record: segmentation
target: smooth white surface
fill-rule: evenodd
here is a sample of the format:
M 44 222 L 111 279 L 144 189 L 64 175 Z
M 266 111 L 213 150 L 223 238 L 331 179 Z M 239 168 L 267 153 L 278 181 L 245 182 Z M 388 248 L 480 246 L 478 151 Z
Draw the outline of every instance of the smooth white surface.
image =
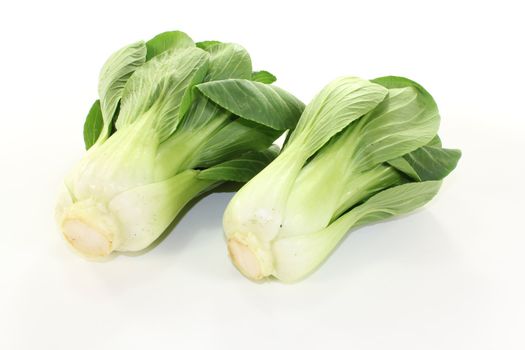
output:
M 525 146 L 523 12 L 514 1 L 480 2 L 326 1 L 308 3 L 228 1 L 149 1 L 106 1 L 72 2 L 43 1 L 3 3 L 0 10 L 1 55 L 0 213 L 0 349 L 474 349 L 525 349 L 525 304 L 524 155 Z M 53 207 L 63 175 L 83 155 L 82 122 L 95 96 L 98 72 L 107 55 L 125 44 L 171 29 L 182 29 L 196 40 L 215 39 L 240 43 L 250 51 L 256 69 L 268 69 L 279 77 L 278 84 L 307 102 L 328 81 L 343 74 L 370 78 L 388 74 L 408 76 L 426 86 L 437 100 L 442 116 L 441 133 L 445 146 L 461 148 L 464 152 L 458 168 L 446 181 L 437 199 L 413 215 L 353 231 L 323 267 L 308 279 L 292 286 L 278 283 L 253 284 L 241 276 L 228 260 L 221 230 L 221 215 L 231 193 L 212 194 L 194 206 L 169 236 L 146 255 L 119 256 L 107 263 L 90 263 L 73 254 L 62 239 L 53 221 Z

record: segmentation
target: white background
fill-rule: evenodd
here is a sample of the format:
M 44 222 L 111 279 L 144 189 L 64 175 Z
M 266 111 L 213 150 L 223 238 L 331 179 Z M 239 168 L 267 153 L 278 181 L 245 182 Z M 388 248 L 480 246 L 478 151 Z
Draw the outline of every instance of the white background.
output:
M 430 349 L 524 349 L 525 309 L 524 152 L 525 148 L 524 95 L 525 70 L 523 9 L 507 1 L 486 2 L 360 1 L 276 2 L 222 1 L 100 1 L 20 1 L 0 4 L 0 165 L 0 349 Z M 229 264 L 221 231 L 221 215 L 232 193 L 211 194 L 195 205 L 166 239 L 145 255 L 119 256 L 104 264 L 85 261 L 67 248 L 53 221 L 54 201 L 63 176 L 83 153 L 82 124 L 96 93 L 98 71 L 108 55 L 123 45 L 173 29 L 184 30 L 197 41 L 215 39 L 240 43 L 250 51 L 256 69 L 268 69 L 278 77 L 278 85 L 291 91 L 306 102 L 329 81 L 344 74 L 371 78 L 383 75 L 403 75 L 418 81 L 436 97 L 442 116 L 441 135 L 445 146 L 463 149 L 463 158 L 434 201 L 412 215 L 352 232 L 326 264 L 302 283 L 287 285 L 276 282 L 256 284 L 245 279 Z

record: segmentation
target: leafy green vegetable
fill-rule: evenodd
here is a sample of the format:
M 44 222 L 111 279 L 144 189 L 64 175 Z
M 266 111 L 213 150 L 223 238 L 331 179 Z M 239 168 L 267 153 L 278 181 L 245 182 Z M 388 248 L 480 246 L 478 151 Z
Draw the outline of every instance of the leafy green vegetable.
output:
M 399 77 L 384 77 L 369 81 L 351 77 L 335 80 L 322 90 L 306 107 L 297 125 L 280 155 L 242 188 L 234 197 L 225 211 L 223 223 L 232 260 L 242 273 L 253 280 L 273 276 L 285 281 L 293 281 L 303 278 L 321 264 L 335 248 L 350 228 L 408 212 L 426 204 L 437 192 L 441 182 L 428 180 L 441 180 L 455 167 L 460 155 L 459 151 L 442 149 L 437 133 L 440 119 L 436 104 L 430 94 L 418 84 L 408 79 Z
M 59 226 L 72 247 L 82 254 L 91 257 L 105 256 L 114 251 L 138 251 L 150 245 L 169 225 L 184 206 L 193 198 L 225 181 L 247 181 L 267 165 L 277 154 L 276 148 L 270 145 L 288 128 L 294 127 L 304 107 L 302 103 L 284 90 L 271 86 L 252 82 L 251 58 L 240 45 L 217 42 L 197 45 L 183 32 L 165 32 L 146 42 L 140 42 L 127 46 L 111 56 L 105 64 L 100 75 L 99 98 L 92 106 L 84 126 L 84 140 L 89 150 L 66 178 L 64 191 L 57 206 L 57 218 Z M 213 99 L 202 92 L 209 92 Z

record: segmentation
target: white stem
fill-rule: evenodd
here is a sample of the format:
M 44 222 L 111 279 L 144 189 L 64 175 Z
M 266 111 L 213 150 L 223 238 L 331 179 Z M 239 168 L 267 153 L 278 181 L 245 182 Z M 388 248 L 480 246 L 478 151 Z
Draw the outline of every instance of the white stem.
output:
M 77 202 L 68 207 L 63 209 L 61 216 L 58 219 L 64 236 L 71 246 L 79 253 L 87 257 L 103 257 L 107 256 L 118 247 L 121 241 L 121 233 L 118 223 L 105 205 L 92 199 Z
M 270 250 L 259 242 L 259 241 L 253 234 L 247 233 L 237 233 L 228 238 L 228 250 L 231 260 L 241 273 L 252 280 L 260 280 L 271 275 L 273 272 L 273 259 Z

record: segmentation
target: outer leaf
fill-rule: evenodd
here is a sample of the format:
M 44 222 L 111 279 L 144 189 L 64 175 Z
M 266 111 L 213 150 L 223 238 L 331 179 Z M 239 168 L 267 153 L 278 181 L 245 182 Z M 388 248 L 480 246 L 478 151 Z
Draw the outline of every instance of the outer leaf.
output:
M 424 146 L 416 150 L 399 158 L 397 158 L 388 162 L 391 166 L 404 173 L 408 176 L 417 181 L 440 180 L 444 178 L 453 170 L 454 170 L 461 156 L 461 151 L 454 149 L 445 149 L 440 147 Z
M 273 146 L 263 151 L 247 153 L 240 157 L 217 165 L 200 172 L 197 178 L 205 180 L 224 181 L 246 182 L 256 175 L 274 159 L 276 158 L 279 152 L 279 148 L 277 146 Z
M 387 94 L 387 89 L 381 86 L 359 78 L 351 77 L 344 77 L 336 80 L 327 85 L 307 106 L 296 128 L 292 134 L 287 144 L 287 148 L 291 147 L 295 144 L 300 144 L 305 151 L 306 157 L 310 156 L 323 146 L 333 136 L 339 132 L 353 121 L 359 118 L 374 108 L 384 99 Z
M 201 94 L 197 92 L 194 100 L 187 113 L 184 117 L 179 128 L 182 130 L 190 130 L 195 131 L 208 124 L 211 120 L 218 119 L 225 115 L 227 117 L 231 114 Z
M 415 170 L 411 166 L 404 157 L 399 157 L 388 161 L 387 164 L 389 165 L 400 172 L 406 175 L 410 178 L 417 181 L 421 181 L 421 179 Z
M 244 119 L 237 119 L 224 127 L 213 136 L 205 145 L 197 163 L 199 167 L 208 167 L 233 158 L 238 157 L 248 151 L 260 151 L 267 148 L 279 137 L 282 132 Z
M 267 71 L 263 70 L 259 71 L 256 71 L 252 73 L 251 80 L 267 84 L 271 84 L 277 80 L 277 79 L 274 75 Z
M 116 110 L 119 102 L 122 96 L 125 84 L 136 69 L 143 65 L 146 55 L 146 47 L 144 42 L 140 41 L 123 48 L 111 55 L 102 68 L 100 73 L 98 91 L 99 92 L 102 115 L 104 124 L 105 136 L 108 136 L 109 130 Z
M 389 94 L 380 105 L 361 119 L 355 127 L 354 133 L 359 140 L 355 147 L 356 151 L 354 157 L 362 169 L 370 168 L 388 160 L 396 158 L 414 150 L 430 142 L 436 135 L 439 125 L 439 114 L 435 103 L 431 96 L 416 83 L 404 78 L 394 77 L 388 77 L 388 81 Z M 381 83 L 382 78 L 373 81 Z
M 423 181 L 425 182 L 410 183 L 397 186 L 384 190 L 373 196 L 362 205 L 356 208 L 359 218 L 355 224 L 356 226 L 375 222 L 390 217 L 408 213 L 424 205 L 432 199 L 437 193 L 441 185 L 441 181 Z
M 272 247 L 275 259 L 274 264 L 276 277 L 284 281 L 296 281 L 306 276 L 318 267 L 331 253 L 346 234 L 348 230 L 355 226 L 373 222 L 393 216 L 407 213 L 420 207 L 433 198 L 438 191 L 441 183 L 434 181 L 411 183 L 398 186 L 385 190 L 371 197 L 368 201 L 345 214 L 324 229 L 313 233 L 288 237 L 275 241 Z
M 252 65 L 250 57 L 247 51 L 240 45 L 228 43 L 217 43 L 206 48 L 206 50 L 210 55 L 208 73 L 205 81 L 229 79 L 250 79 L 252 69 Z
M 168 50 L 176 48 L 188 48 L 195 47 L 195 43 L 193 41 L 188 35 L 183 32 L 179 31 L 168 31 L 170 32 L 165 32 L 158 35 L 153 38 L 146 43 L 147 49 L 147 53 L 146 60 L 148 61 L 154 57 Z
M 439 135 L 436 135 L 426 146 L 442 147 L 441 139 L 440 139 Z
M 83 133 L 86 150 L 90 148 L 95 144 L 99 136 L 102 131 L 104 122 L 103 120 L 102 113 L 99 100 L 96 100 L 90 109 L 86 119 L 84 125 Z
M 389 89 L 393 89 L 400 88 L 410 87 L 418 90 L 418 94 L 422 95 L 425 101 L 425 104 L 434 105 L 433 109 L 437 109 L 436 103 L 430 93 L 419 84 L 416 82 L 404 77 L 394 76 L 383 76 L 385 77 L 380 77 L 372 80 L 373 82 L 381 85 Z
M 158 131 L 161 142 L 171 135 L 176 128 L 182 117 L 187 111 L 192 101 L 191 88 L 203 79 L 207 68 L 208 55 L 205 51 L 195 48 L 167 51 L 144 64 L 129 80 L 125 87 L 122 99 L 120 115 L 116 123 L 117 129 L 130 124 L 142 117 L 151 118 L 154 128 Z
M 250 76 L 251 72 L 251 61 L 249 56 L 245 49 L 238 45 L 219 43 L 210 47 L 208 51 L 210 55 L 207 74 L 205 80 L 213 80 L 235 78 L 245 78 Z M 184 118 L 182 123 L 181 128 L 195 130 L 205 125 L 211 120 L 218 118 L 227 112 L 215 103 L 207 98 L 197 91 L 195 100 L 187 114 Z
M 221 44 L 221 42 L 220 41 L 216 41 L 212 40 L 210 41 L 205 41 L 197 42 L 196 45 L 199 48 L 204 50 L 208 50 L 211 47 L 217 44 Z
M 338 218 L 344 213 L 357 204 L 366 200 L 375 194 L 388 188 L 409 182 L 409 180 L 401 173 L 394 168 L 388 165 L 383 163 L 368 171 L 354 175 L 346 185 L 344 191 L 341 195 L 338 202 L 337 209 L 331 218 L 331 222 Z
M 235 79 L 209 82 L 197 85 L 197 87 L 203 94 L 216 103 L 227 110 L 240 117 L 246 119 L 262 124 L 277 130 L 283 130 L 294 128 L 304 108 L 304 104 L 289 93 L 277 87 L 247 80 Z

